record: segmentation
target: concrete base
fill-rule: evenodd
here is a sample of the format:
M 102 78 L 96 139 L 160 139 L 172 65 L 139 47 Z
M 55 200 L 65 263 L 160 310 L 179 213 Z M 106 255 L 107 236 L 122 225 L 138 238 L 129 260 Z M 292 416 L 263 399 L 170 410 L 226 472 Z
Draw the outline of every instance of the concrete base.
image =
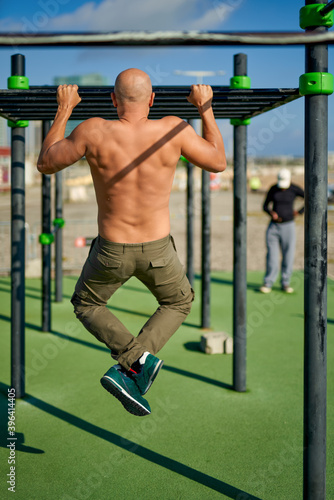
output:
M 233 353 L 233 339 L 223 332 L 209 332 L 201 336 L 201 340 L 200 347 L 202 351 L 208 354 L 229 354 Z

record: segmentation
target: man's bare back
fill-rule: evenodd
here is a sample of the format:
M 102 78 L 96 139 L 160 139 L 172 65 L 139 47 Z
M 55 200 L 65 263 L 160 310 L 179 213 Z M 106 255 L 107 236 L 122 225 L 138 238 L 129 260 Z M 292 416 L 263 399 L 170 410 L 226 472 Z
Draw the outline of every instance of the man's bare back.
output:
M 99 234 L 106 240 L 122 243 L 137 243 L 158 240 L 168 235 L 170 231 L 169 208 L 169 200 L 177 162 L 181 154 L 194 164 L 213 172 L 224 171 L 226 164 L 223 141 L 215 121 L 211 107 L 212 93 L 211 86 L 193 86 L 188 100 L 198 107 L 203 123 L 203 138 L 199 137 L 189 125 L 178 117 L 170 116 L 157 120 L 148 120 L 149 109 L 153 105 L 154 97 L 148 75 L 139 70 L 131 69 L 121 73 L 116 81 L 115 91 L 112 95 L 113 104 L 117 109 L 119 119 L 111 121 L 95 118 L 87 120 L 78 126 L 68 138 L 64 139 L 65 127 L 72 110 L 81 100 L 77 92 L 77 86 L 59 86 L 57 97 L 59 106 L 54 124 L 44 142 L 38 162 L 39 171 L 45 173 L 53 173 L 66 167 L 85 156 L 90 166 L 95 189 L 98 207 L 98 220 Z
M 130 123 L 115 121 L 96 120 L 94 124 L 95 130 L 101 137 L 100 141 L 91 141 L 87 147 L 86 158 L 90 166 L 95 188 L 98 206 L 99 233 L 105 239 L 116 242 L 136 243 L 140 242 L 151 241 L 162 238 L 169 234 L 170 229 L 169 220 L 169 199 L 177 162 L 180 156 L 180 145 L 176 137 L 168 140 L 164 138 L 168 133 L 172 135 L 175 128 L 175 119 L 165 118 L 157 121 L 148 120 L 137 123 Z

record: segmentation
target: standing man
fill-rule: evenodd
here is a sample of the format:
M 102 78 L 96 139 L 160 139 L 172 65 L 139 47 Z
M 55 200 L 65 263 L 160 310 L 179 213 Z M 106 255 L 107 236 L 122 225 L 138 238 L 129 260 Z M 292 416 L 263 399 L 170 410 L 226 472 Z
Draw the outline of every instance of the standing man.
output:
M 287 169 L 281 169 L 278 174 L 277 184 L 273 185 L 268 192 L 263 206 L 263 210 L 270 215 L 271 219 L 266 234 L 267 255 L 266 262 L 266 272 L 263 286 L 259 289 L 263 293 L 270 293 L 279 271 L 279 264 L 278 264 L 280 249 L 282 254 L 281 273 L 281 289 L 287 293 L 293 293 L 293 288 L 289 286 L 292 272 L 294 259 L 296 238 L 294 217 L 303 214 L 304 207 L 297 211 L 294 208 L 294 201 L 296 197 L 304 198 L 304 191 L 299 187 L 291 183 L 291 172 Z
M 128 69 L 118 75 L 111 98 L 119 119 L 110 121 L 99 118 L 91 118 L 78 125 L 68 138 L 64 138 L 66 124 L 74 108 L 81 100 L 76 85 L 61 85 L 57 92 L 58 110 L 53 124 L 43 143 L 37 166 L 41 173 L 52 174 L 69 166 L 85 156 L 90 166 L 98 205 L 98 237 L 94 240 L 71 301 L 77 316 L 89 332 L 110 349 L 111 355 L 119 363 L 110 368 L 101 380 L 102 385 L 123 404 L 126 410 L 135 415 L 147 415 L 152 410 L 144 397 L 164 362 L 155 356 L 180 326 L 190 311 L 194 294 L 177 255 L 175 244 L 170 232 L 169 200 L 177 162 L 181 155 L 201 168 L 213 172 L 220 172 L 226 169 L 226 162 L 223 139 L 216 123 L 211 105 L 213 96 L 212 87 L 204 85 L 192 85 L 188 101 L 197 107 L 203 123 L 203 138 L 197 135 L 191 126 L 176 116 L 168 116 L 158 120 L 149 120 L 148 115 L 155 98 L 149 76 L 139 69 Z M 114 292 L 133 275 L 148 287 L 159 303 L 157 310 L 135 337 L 111 312 L 105 305 Z

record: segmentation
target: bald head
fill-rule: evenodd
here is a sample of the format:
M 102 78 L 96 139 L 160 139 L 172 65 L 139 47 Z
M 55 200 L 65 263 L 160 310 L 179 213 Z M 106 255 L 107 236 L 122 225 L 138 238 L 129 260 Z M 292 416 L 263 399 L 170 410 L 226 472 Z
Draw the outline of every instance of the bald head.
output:
M 135 68 L 131 68 L 120 73 L 117 77 L 115 83 L 114 91 L 117 101 L 124 103 L 144 103 L 150 99 L 152 92 L 152 87 L 150 77 L 145 72 Z

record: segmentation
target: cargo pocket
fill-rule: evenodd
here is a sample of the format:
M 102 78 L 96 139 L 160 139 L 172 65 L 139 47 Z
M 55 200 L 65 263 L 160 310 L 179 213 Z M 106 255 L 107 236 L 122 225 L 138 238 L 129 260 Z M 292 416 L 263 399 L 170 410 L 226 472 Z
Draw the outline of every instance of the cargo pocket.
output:
M 173 259 L 165 257 L 158 257 L 160 258 L 152 259 L 150 262 L 151 276 L 155 285 L 162 285 L 168 283 L 170 279 L 173 274 Z
M 150 264 L 152 268 L 161 268 L 165 266 L 167 264 L 168 260 L 169 259 L 163 258 L 156 258 L 158 259 L 151 260 Z
M 195 293 L 192 287 L 191 286 L 189 281 L 186 275 L 185 275 L 180 286 L 180 292 L 183 299 L 187 302 L 193 302 L 195 297 Z
M 121 264 L 121 261 L 118 261 L 114 259 L 101 254 L 97 254 L 97 260 L 104 266 L 109 269 L 113 269 L 115 270 L 119 268 Z

